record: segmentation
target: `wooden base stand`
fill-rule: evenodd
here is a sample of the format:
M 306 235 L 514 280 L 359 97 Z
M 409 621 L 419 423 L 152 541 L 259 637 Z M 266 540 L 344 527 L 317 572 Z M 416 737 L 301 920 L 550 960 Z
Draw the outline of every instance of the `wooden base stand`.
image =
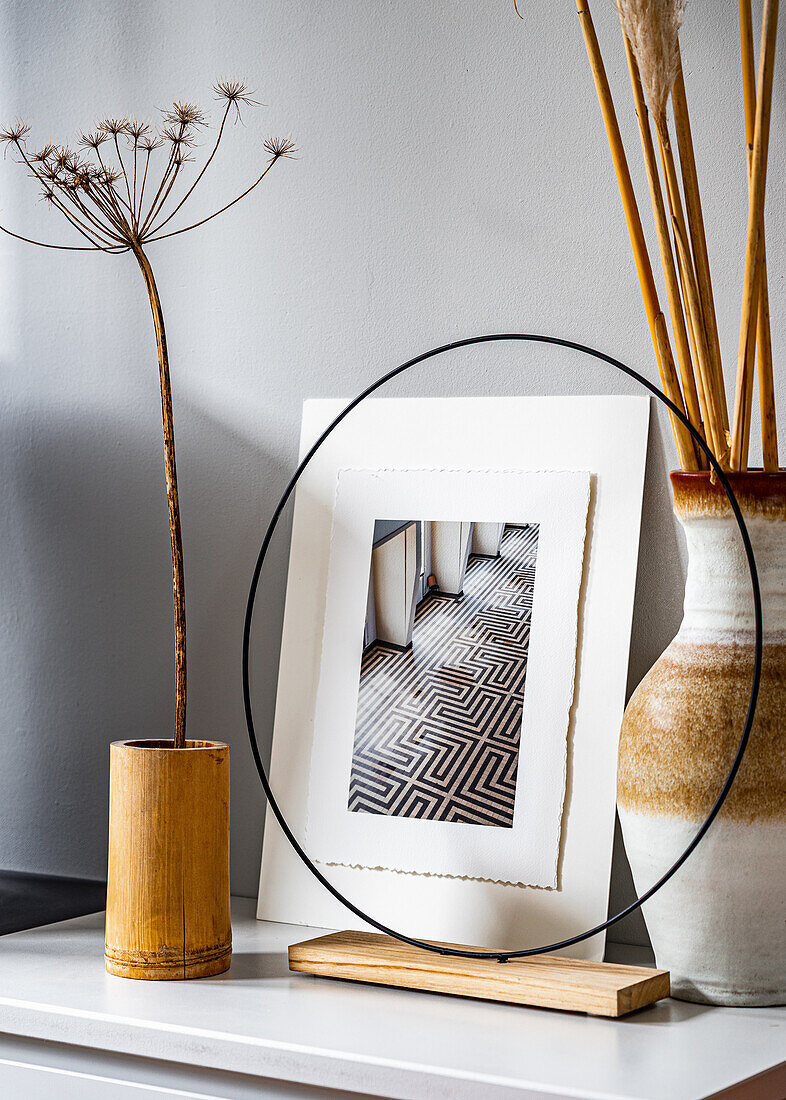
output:
M 327 977 L 532 1006 L 618 1017 L 668 996 L 670 987 L 669 972 L 641 967 L 591 962 L 552 955 L 539 955 L 506 962 L 435 955 L 383 935 L 364 932 L 343 931 L 295 944 L 289 947 L 289 966 L 292 971 Z

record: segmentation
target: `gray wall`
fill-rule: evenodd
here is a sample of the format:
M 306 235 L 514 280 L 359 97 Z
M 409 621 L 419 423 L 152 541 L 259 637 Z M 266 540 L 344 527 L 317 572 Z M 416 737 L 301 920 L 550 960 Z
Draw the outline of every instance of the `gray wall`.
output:
M 353 394 L 378 372 L 438 342 L 490 330 L 541 330 L 596 345 L 654 376 L 654 365 L 607 148 L 573 4 L 524 3 L 519 21 L 509 1 L 445 3 L 289 0 L 36 4 L 5 0 L 0 5 L 0 116 L 29 115 L 39 141 L 69 139 L 100 115 L 132 112 L 144 117 L 176 95 L 209 101 L 211 80 L 246 73 L 266 105 L 230 133 L 220 169 L 207 177 L 193 208 L 207 211 L 254 175 L 264 133 L 294 133 L 302 159 L 278 164 L 257 194 L 203 230 L 150 248 L 169 324 L 186 557 L 191 672 L 190 735 L 228 739 L 233 749 L 233 888 L 240 893 L 256 892 L 262 800 L 245 744 L 239 677 L 240 632 L 246 587 L 263 525 L 295 459 L 301 399 Z M 0 867 L 99 877 L 104 874 L 108 743 L 116 738 L 169 735 L 171 716 L 170 589 L 155 355 L 147 300 L 133 259 L 41 251 L 6 238 L 0 244 L 1 457 L 0 681 L 4 691 L 0 745 Z M 683 42 L 727 373 L 733 375 L 743 262 L 746 186 L 735 10 L 690 4 Z M 575 355 L 501 349 L 460 354 L 391 389 L 391 394 L 635 392 L 622 378 Z M 675 457 L 667 426 L 656 416 L 652 435 L 630 680 L 635 684 L 678 625 L 682 566 L 664 478 Z M 769 257 L 776 371 L 783 384 L 782 358 L 784 73 L 776 79 L 769 194 Z M 284 545 L 277 551 L 258 618 L 255 685 L 261 728 L 270 726 L 284 575 Z M 0 214 L 5 224 L 34 236 L 63 241 L 69 236 L 10 158 L 0 166 Z M 619 35 L 612 5 L 595 0 L 595 15 L 642 200 L 647 202 Z

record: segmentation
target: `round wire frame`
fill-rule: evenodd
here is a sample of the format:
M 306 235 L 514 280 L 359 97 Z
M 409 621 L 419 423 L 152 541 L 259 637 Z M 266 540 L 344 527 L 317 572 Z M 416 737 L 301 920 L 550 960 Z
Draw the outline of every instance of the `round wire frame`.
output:
M 608 929 L 638 909 L 668 882 L 689 858 L 710 828 L 725 802 L 742 762 L 752 729 L 761 679 L 763 635 L 761 593 L 754 554 L 747 526 L 730 482 L 701 435 L 677 406 L 656 386 L 628 365 L 598 350 L 571 340 L 539 334 L 501 333 L 466 338 L 428 350 L 384 374 L 348 403 L 325 429 L 301 461 L 279 500 L 268 526 L 257 558 L 249 590 L 243 631 L 242 668 L 244 707 L 250 746 L 257 771 L 270 807 L 287 840 L 309 871 L 332 896 L 357 917 L 386 935 L 434 954 L 464 958 L 495 959 L 502 963 L 511 959 L 552 952 L 573 946 Z M 367 913 L 345 896 L 315 865 L 291 830 L 275 796 L 261 758 L 254 725 L 250 693 L 249 660 L 253 611 L 260 578 L 272 538 L 284 509 L 300 478 L 324 442 L 358 405 L 390 381 L 419 364 L 450 351 L 474 345 L 496 342 L 525 342 L 555 345 L 585 354 L 610 365 L 636 381 L 660 401 L 689 432 L 722 485 L 740 531 L 751 579 L 755 627 L 755 657 L 749 699 L 744 726 L 729 772 L 711 809 L 686 848 L 653 885 L 628 905 L 604 921 L 578 934 L 549 944 L 517 950 L 473 951 L 456 947 L 438 946 L 395 930 Z

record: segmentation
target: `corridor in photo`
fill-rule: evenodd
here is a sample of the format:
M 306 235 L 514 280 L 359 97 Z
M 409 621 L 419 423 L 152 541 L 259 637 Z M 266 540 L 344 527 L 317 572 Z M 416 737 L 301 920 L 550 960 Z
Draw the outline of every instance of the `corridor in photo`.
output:
M 538 541 L 538 524 L 399 521 L 378 521 L 375 525 L 348 807 L 353 812 L 512 828 Z

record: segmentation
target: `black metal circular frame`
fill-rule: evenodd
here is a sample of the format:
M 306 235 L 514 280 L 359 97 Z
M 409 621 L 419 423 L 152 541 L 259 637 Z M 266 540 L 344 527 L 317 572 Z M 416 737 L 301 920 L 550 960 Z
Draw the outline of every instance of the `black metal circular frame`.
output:
M 753 548 L 743 516 L 730 482 L 700 434 L 676 405 L 656 386 L 630 367 L 603 352 L 570 340 L 538 334 L 501 333 L 484 335 L 455 341 L 424 352 L 383 375 L 351 401 L 321 434 L 300 463 L 280 499 L 265 534 L 252 576 L 244 623 L 242 658 L 243 691 L 246 721 L 252 754 L 268 802 L 285 836 L 305 866 L 330 894 L 356 916 L 386 935 L 435 954 L 467 958 L 496 959 L 502 964 L 511 959 L 551 952 L 572 946 L 606 930 L 639 908 L 669 881 L 688 859 L 706 834 L 723 806 L 741 765 L 753 724 L 761 677 L 763 633 L 761 595 Z M 635 380 L 660 401 L 688 430 L 722 485 L 740 531 L 750 572 L 755 620 L 755 659 L 749 699 L 744 727 L 734 758 L 720 792 L 706 818 L 683 852 L 651 887 L 619 912 L 586 931 L 550 944 L 519 950 L 491 951 L 472 951 L 436 945 L 404 934 L 389 927 L 362 910 L 341 893 L 313 863 L 291 830 L 271 788 L 269 778 L 261 759 L 254 726 L 250 694 L 249 669 L 250 638 L 254 606 L 261 573 L 272 538 L 282 513 L 301 476 L 325 441 L 358 405 L 388 382 L 415 366 L 444 353 L 471 345 L 507 341 L 515 341 L 555 345 L 586 354 L 608 364 Z

